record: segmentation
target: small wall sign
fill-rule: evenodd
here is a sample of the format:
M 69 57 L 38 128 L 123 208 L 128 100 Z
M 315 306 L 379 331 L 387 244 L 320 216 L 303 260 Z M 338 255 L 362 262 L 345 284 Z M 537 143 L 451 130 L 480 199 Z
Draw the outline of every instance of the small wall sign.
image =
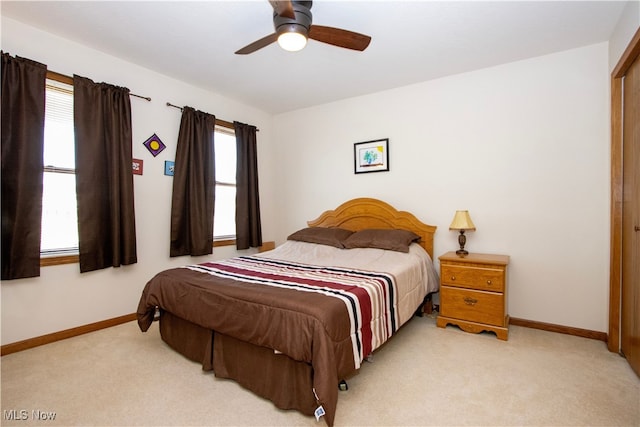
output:
M 143 160 L 139 159 L 132 159 L 132 166 L 133 174 L 136 175 L 143 175 Z
M 175 165 L 174 161 L 165 161 L 165 166 L 164 175 L 169 176 L 174 176 L 174 171 Z

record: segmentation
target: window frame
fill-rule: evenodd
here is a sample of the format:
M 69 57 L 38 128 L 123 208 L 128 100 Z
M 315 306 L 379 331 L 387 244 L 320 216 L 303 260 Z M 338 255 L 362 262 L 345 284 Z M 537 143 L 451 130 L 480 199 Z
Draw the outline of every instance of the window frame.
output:
M 232 123 L 217 119 L 216 120 L 214 132 L 226 133 L 228 135 L 235 137 L 235 127 Z M 214 232 L 213 239 L 213 247 L 228 246 L 235 245 L 236 243 L 235 235 L 233 236 L 222 236 L 217 239 Z M 232 183 L 219 181 L 215 180 L 215 186 L 226 186 L 233 187 L 237 189 L 237 183 Z
M 47 266 L 76 263 L 79 263 L 79 248 L 71 248 L 68 250 L 64 250 L 51 254 L 40 252 L 40 267 Z M 73 78 L 65 75 L 47 70 L 46 79 L 56 81 L 70 85 L 73 85 Z M 72 173 L 75 174 L 75 169 L 47 166 L 43 166 L 43 172 Z

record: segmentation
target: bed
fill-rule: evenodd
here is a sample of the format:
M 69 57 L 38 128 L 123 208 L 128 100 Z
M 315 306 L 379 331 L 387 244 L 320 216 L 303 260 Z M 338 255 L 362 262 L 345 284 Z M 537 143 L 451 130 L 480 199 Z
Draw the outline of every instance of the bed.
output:
M 432 264 L 434 226 L 423 223 L 410 213 L 401 211 L 377 199 L 359 198 L 351 200 L 307 223 L 307 227 L 291 234 L 285 243 L 270 251 L 252 255 L 170 269 L 159 273 L 146 284 L 137 309 L 138 323 L 144 333 L 158 316 L 161 338 L 172 348 L 186 357 L 201 364 L 204 370 L 213 370 L 216 377 L 232 379 L 256 394 L 272 401 L 278 408 L 295 410 L 324 419 L 332 427 L 335 418 L 340 382 L 354 375 L 364 361 L 405 323 L 430 304 L 430 295 L 438 290 L 438 279 Z

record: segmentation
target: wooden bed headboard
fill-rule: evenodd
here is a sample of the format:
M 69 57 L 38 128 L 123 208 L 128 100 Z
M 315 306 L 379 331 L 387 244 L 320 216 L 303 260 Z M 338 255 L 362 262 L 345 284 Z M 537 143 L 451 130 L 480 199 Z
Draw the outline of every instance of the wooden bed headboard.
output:
M 385 229 L 403 229 L 412 231 L 421 237 L 420 244 L 433 259 L 433 238 L 437 227 L 423 223 L 412 214 L 405 211 L 398 211 L 392 206 L 383 201 L 371 198 L 356 198 L 344 203 L 333 210 L 324 211 L 317 219 L 306 222 L 311 227 L 339 227 L 354 231 L 370 228 Z

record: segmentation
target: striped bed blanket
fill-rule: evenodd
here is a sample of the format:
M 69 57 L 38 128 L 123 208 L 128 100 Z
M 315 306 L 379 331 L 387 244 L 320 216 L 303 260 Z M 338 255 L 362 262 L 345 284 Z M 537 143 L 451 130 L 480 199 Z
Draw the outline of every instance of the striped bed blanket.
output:
M 353 375 L 365 358 L 390 338 L 400 326 L 399 301 L 399 286 L 393 274 L 349 268 L 319 266 L 257 255 L 236 257 L 231 259 L 173 268 L 159 272 L 144 287 L 137 310 L 138 323 L 141 331 L 147 331 L 151 325 L 157 308 L 189 323 L 213 332 L 213 370 L 224 377 L 235 379 L 244 387 L 272 401 L 282 409 L 295 409 L 312 416 L 315 408 L 324 408 L 326 425 L 333 426 L 338 398 L 338 382 Z M 267 375 L 233 361 L 233 351 L 227 352 L 228 340 L 225 336 L 242 343 L 253 363 L 262 366 L 279 366 L 274 372 L 287 378 L 282 384 Z M 193 337 L 185 335 L 179 345 L 190 343 Z M 224 367 L 235 371 L 225 376 Z M 263 353 L 264 349 L 271 349 L 270 357 Z M 203 342 L 202 347 L 211 346 L 209 342 Z
M 185 266 L 184 268 L 222 278 L 232 279 L 236 281 L 304 292 L 320 294 L 340 300 L 344 305 L 348 313 L 351 326 L 350 332 L 353 350 L 354 364 L 357 370 L 364 359 L 385 342 L 394 334 L 399 326 L 397 311 L 397 289 L 395 279 L 391 274 L 336 267 L 327 267 L 273 259 L 256 256 L 243 256 L 226 260 Z

